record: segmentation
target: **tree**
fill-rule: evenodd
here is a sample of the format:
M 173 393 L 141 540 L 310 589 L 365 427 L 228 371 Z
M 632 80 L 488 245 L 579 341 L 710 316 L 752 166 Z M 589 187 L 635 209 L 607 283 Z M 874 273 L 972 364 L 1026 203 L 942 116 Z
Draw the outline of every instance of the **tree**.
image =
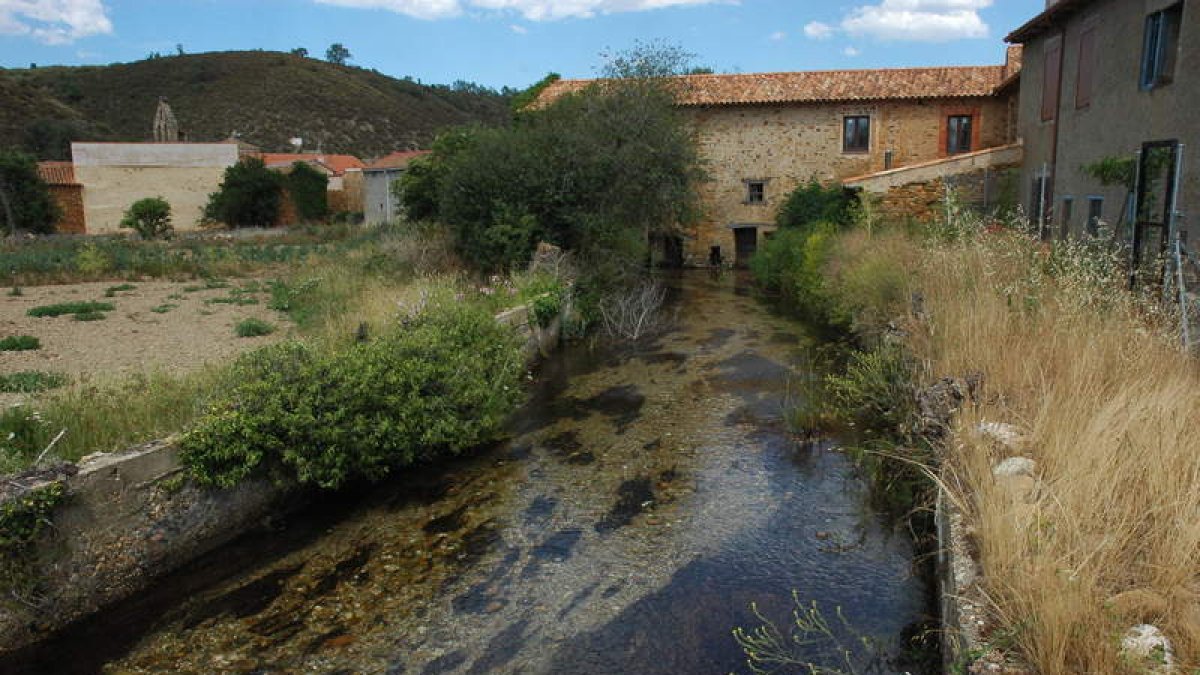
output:
M 171 209 L 169 203 L 161 197 L 152 197 L 138 200 L 131 205 L 122 218 L 121 227 L 133 229 L 140 235 L 142 239 L 149 240 L 160 238 L 169 238 L 173 231 L 171 220 Z
M 49 187 L 39 176 L 34 158 L 22 152 L 0 150 L 0 222 L 11 235 L 21 230 L 39 233 L 50 233 L 61 212 L 52 197 Z
M 348 60 L 352 58 L 352 54 L 345 46 L 340 43 L 334 43 L 326 50 L 326 60 L 331 63 L 339 65 L 345 65 Z
M 307 49 L 303 47 L 299 47 L 294 49 L 289 52 L 295 56 L 306 58 L 310 55 Z
M 306 221 L 319 221 L 325 219 L 328 214 L 327 192 L 328 188 L 328 177 L 309 164 L 302 162 L 295 162 L 292 166 L 291 172 L 285 176 L 284 181 L 285 186 L 292 198 L 299 216 Z
M 24 129 L 23 147 L 36 158 L 44 160 L 70 160 L 70 143 L 83 137 L 84 132 L 76 122 L 69 120 L 49 118 L 39 118 L 30 122 Z
M 221 222 L 233 227 L 272 227 L 278 219 L 281 197 L 281 175 L 266 168 L 262 160 L 257 158 L 247 158 L 226 169 L 219 190 L 211 195 L 204 211 L 204 219 L 209 222 Z

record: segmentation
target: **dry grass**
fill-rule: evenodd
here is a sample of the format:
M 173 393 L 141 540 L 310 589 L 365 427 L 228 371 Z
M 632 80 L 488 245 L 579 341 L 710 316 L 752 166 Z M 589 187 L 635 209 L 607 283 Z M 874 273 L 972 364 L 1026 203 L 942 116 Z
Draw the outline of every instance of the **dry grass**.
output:
M 985 587 L 1000 628 L 1014 637 L 1016 646 L 1043 674 L 1139 672 L 1118 654 L 1120 636 L 1133 624 L 1148 622 L 1163 628 L 1174 644 L 1181 673 L 1200 667 L 1200 367 L 1183 353 L 1163 314 L 1121 289 L 1118 265 L 1101 251 L 1078 245 L 1054 250 L 1012 233 L 990 233 L 967 227 L 949 241 L 922 242 L 895 234 L 846 240 L 839 256 L 845 277 L 860 261 L 907 261 L 911 273 L 909 284 L 922 293 L 929 321 L 914 324 L 909 341 L 932 375 L 961 375 L 979 370 L 985 374 L 985 393 L 978 405 L 962 414 L 950 443 L 947 478 L 956 488 L 977 533 Z M 1007 451 L 973 431 L 981 421 L 1008 422 L 1024 430 L 1021 454 L 1037 461 L 1037 478 L 1020 485 L 998 483 L 991 470 Z

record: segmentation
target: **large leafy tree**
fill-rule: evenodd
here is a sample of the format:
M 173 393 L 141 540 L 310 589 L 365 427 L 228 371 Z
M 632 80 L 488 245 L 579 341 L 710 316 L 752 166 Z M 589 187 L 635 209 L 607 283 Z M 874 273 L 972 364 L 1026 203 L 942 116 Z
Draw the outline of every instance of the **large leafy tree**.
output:
M 38 233 L 51 233 L 55 222 L 59 216 L 59 209 L 52 197 L 48 186 L 38 175 L 36 162 L 32 156 L 14 150 L 0 150 L 0 223 L 8 234 L 21 230 Z
M 345 65 L 348 60 L 353 57 L 350 50 L 340 43 L 333 43 L 326 51 L 326 61 L 339 65 Z
M 206 221 L 224 223 L 232 227 L 269 227 L 274 225 L 278 217 L 281 199 L 281 175 L 266 168 L 262 160 L 257 158 L 247 158 L 226 169 L 219 190 L 211 195 L 203 213 Z
M 290 172 L 286 175 L 284 183 L 296 207 L 297 213 L 304 221 L 319 221 L 325 219 L 328 214 L 328 177 L 309 164 L 302 162 L 295 162 Z
M 635 274 L 644 262 L 647 239 L 651 234 L 671 232 L 694 216 L 697 205 L 695 187 L 700 175 L 693 133 L 674 103 L 681 81 L 669 76 L 684 71 L 682 53 L 675 49 L 645 46 L 612 58 L 601 80 L 581 92 L 519 114 L 508 127 L 460 129 L 438 139 L 428 163 L 417 166 L 404 183 L 404 198 L 410 214 L 439 218 L 453 228 L 462 254 L 486 269 L 498 269 L 525 263 L 539 240 L 546 240 L 577 252 L 584 260 L 582 267 L 610 278 Z

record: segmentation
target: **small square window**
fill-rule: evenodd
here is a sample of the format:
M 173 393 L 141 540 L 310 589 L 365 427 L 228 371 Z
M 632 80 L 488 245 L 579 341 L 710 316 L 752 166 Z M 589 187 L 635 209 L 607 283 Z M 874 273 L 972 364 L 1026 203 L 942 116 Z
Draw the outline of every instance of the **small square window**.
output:
M 1087 233 L 1092 236 L 1097 236 L 1099 233 L 1099 225 L 1103 216 L 1103 206 L 1104 200 L 1102 197 L 1094 196 L 1088 198 L 1088 216 L 1086 225 Z
M 870 116 L 845 116 L 843 127 L 843 153 L 862 153 L 869 152 L 870 140 Z
M 970 152 L 972 140 L 972 115 L 953 115 L 948 117 L 947 154 L 952 155 Z
M 747 191 L 746 198 L 746 203 L 753 204 L 760 204 L 765 202 L 765 181 L 746 181 L 746 187 Z

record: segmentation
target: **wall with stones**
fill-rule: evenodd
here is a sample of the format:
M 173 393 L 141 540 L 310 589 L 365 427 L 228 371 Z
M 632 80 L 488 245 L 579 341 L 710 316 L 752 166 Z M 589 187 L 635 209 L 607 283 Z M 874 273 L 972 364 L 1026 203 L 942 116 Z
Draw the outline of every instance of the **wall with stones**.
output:
M 716 106 L 685 109 L 696 131 L 707 180 L 701 187 L 702 220 L 685 234 L 685 261 L 689 264 L 705 264 L 711 246 L 720 246 L 725 260 L 733 260 L 735 225 L 757 226 L 760 233 L 772 230 L 776 211 L 793 189 L 813 177 L 828 182 L 884 169 L 885 152 L 892 151 L 894 167 L 937 159 L 945 155 L 946 116 L 958 114 L 975 115 L 973 147 L 992 147 L 1005 143 L 1008 131 L 1008 101 L 979 98 L 883 102 Z M 871 116 L 870 148 L 867 152 L 842 152 L 843 117 L 850 115 Z M 759 205 L 746 202 L 748 179 L 766 182 L 765 201 Z
M 51 195 L 60 210 L 60 217 L 54 224 L 54 232 L 62 234 L 84 234 L 86 230 L 82 190 L 82 185 L 49 185 Z

